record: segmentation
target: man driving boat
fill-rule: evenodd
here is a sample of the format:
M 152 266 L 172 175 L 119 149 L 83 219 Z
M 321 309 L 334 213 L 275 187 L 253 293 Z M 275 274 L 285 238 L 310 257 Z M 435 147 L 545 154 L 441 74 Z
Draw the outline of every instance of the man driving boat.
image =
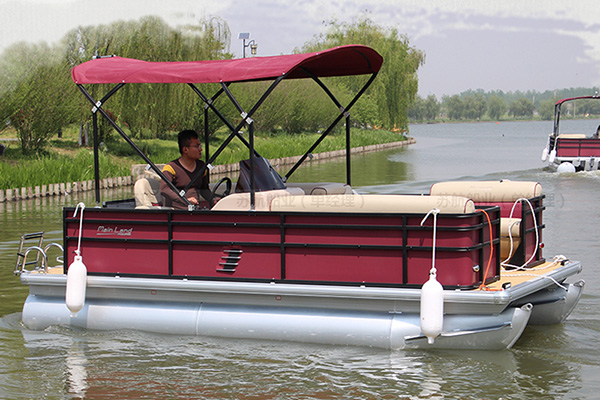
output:
M 162 171 L 166 178 L 180 191 L 187 186 L 198 171 L 204 167 L 205 163 L 200 160 L 202 153 L 202 147 L 197 133 L 192 130 L 184 130 L 178 133 L 178 143 L 181 156 L 177 159 L 170 162 L 163 167 Z M 185 195 L 191 204 L 198 205 L 204 201 L 208 202 L 210 197 L 210 191 L 208 185 L 208 170 L 206 169 L 202 177 L 196 180 Z M 187 209 L 188 207 L 180 197 L 163 181 L 161 181 L 160 190 L 164 200 L 165 206 L 172 207 L 178 209 Z

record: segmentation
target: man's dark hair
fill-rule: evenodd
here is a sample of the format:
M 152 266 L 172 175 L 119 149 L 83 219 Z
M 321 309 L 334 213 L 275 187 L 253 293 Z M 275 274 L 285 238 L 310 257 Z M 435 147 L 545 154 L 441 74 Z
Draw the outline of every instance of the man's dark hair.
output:
M 193 130 L 184 130 L 178 133 L 178 142 L 180 154 L 183 154 L 183 147 L 189 146 L 192 139 L 197 139 L 199 138 L 197 133 Z

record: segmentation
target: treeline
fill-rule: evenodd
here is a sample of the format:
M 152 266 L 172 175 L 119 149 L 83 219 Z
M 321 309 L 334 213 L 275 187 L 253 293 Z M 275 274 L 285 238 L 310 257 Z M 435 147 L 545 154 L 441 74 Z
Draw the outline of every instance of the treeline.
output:
M 2 79 L 0 83 L 0 118 L 3 122 L 2 128 L 13 127 L 16 131 L 24 154 L 38 152 L 43 149 L 49 139 L 73 124 L 84 125 L 91 120 L 90 106 L 71 79 L 70 70 L 75 66 L 96 56 L 116 54 L 123 57 L 140 58 L 149 61 L 162 61 L 172 57 L 178 60 L 213 59 L 226 57 L 225 44 L 229 42 L 230 33 L 224 22 L 218 19 L 203 20 L 199 25 L 173 29 L 157 18 L 149 17 L 136 22 L 119 22 L 105 26 L 79 27 L 66 34 L 57 46 L 17 44 L 8 49 L 2 54 L 0 68 Z M 106 110 L 138 137 L 145 137 L 150 130 L 159 136 L 175 124 L 192 125 L 198 112 L 193 94 L 183 91 L 181 85 L 144 90 L 138 85 L 126 85 Z M 94 97 L 100 99 L 108 90 L 108 85 L 93 85 L 88 88 Z M 101 119 L 100 129 L 102 140 L 110 140 L 110 127 Z
M 57 46 L 18 44 L 6 50 L 0 57 L 0 130 L 15 128 L 23 154 L 42 152 L 48 141 L 68 127 L 84 127 L 91 119 L 90 105 L 78 91 L 70 76 L 70 69 L 96 56 L 115 55 L 149 61 L 181 61 L 226 59 L 234 57 L 229 51 L 231 32 L 226 22 L 218 17 L 203 20 L 197 25 L 172 28 L 157 17 L 147 17 L 136 21 L 115 23 L 108 25 L 81 27 L 69 32 Z M 406 128 L 408 123 L 407 109 L 417 92 L 417 69 L 423 62 L 423 53 L 410 46 L 408 39 L 395 30 L 381 28 L 364 18 L 352 24 L 331 23 L 327 32 L 295 51 L 316 51 L 344 44 L 359 43 L 371 46 L 383 55 L 385 62 L 377 80 L 351 111 L 352 120 L 359 127 L 380 126 Z M 138 84 L 124 86 L 103 108 L 136 139 L 167 138 L 171 132 L 191 128 L 203 131 L 203 105 L 197 95 L 185 85 L 147 85 Z M 266 132 L 281 130 L 291 133 L 320 130 L 340 111 L 312 80 L 295 80 L 281 84 L 254 116 L 258 129 Z M 357 93 L 366 77 L 328 78 L 333 93 L 344 104 Z M 243 107 L 249 109 L 264 91 L 266 83 L 259 82 L 232 85 L 231 89 Z M 238 110 L 222 95 L 216 105 L 230 121 L 241 120 Z M 111 126 L 100 118 L 100 135 L 102 141 L 110 141 L 115 135 Z M 114 85 L 90 85 L 86 88 L 98 100 Z M 223 124 L 210 112 L 209 126 L 213 132 Z M 202 89 L 210 97 L 219 88 L 215 86 Z
M 533 91 L 522 92 L 518 91 L 514 92 L 471 90 L 452 96 L 443 96 L 440 102 L 434 94 L 423 98 L 417 95 L 414 102 L 409 109 L 409 118 L 411 122 L 421 122 L 475 120 L 538 119 L 551 120 L 554 114 L 554 106 L 557 101 L 564 98 L 593 95 L 599 92 L 599 88 L 574 88 L 541 92 Z M 585 117 L 591 115 L 600 115 L 600 101 L 582 101 L 570 105 L 565 111 L 565 117 Z

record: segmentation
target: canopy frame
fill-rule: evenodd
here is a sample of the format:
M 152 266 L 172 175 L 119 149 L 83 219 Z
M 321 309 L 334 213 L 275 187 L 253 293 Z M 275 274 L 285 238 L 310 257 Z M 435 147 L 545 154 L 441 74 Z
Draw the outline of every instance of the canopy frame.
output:
M 555 103 L 554 114 L 554 119 L 553 136 L 558 138 L 559 132 L 559 126 L 561 109 L 563 104 L 567 102 L 584 99 L 593 99 L 600 100 L 600 96 L 597 92 L 595 95 L 585 96 L 581 96 L 569 98 L 561 99 Z
M 191 187 L 205 172 L 207 168 L 211 169 L 213 163 L 234 138 L 238 138 L 249 150 L 250 160 L 250 209 L 255 211 L 254 157 L 260 157 L 254 146 L 254 121 L 252 117 L 277 86 L 286 78 L 293 79 L 310 78 L 318 84 L 339 110 L 339 114 L 315 142 L 286 174 L 284 178 L 285 182 L 310 155 L 343 118 L 345 118 L 346 132 L 346 183 L 351 185 L 350 110 L 357 101 L 361 97 L 376 78 L 382 61 L 380 56 L 373 50 L 363 46 L 344 46 L 323 52 L 329 52 L 327 62 L 335 61 L 335 52 L 342 48 L 346 50 L 369 49 L 371 58 L 361 54 L 367 61 L 368 68 L 364 71 L 360 70 L 359 74 L 371 74 L 367 81 L 346 106 L 342 105 L 316 73 L 302 65 L 294 65 L 289 72 L 294 74 L 285 73 L 271 78 L 272 82 L 253 106 L 246 111 L 232 93 L 229 87 L 233 82 L 243 82 L 268 79 L 270 78 L 233 80 L 228 82 L 220 82 L 221 86 L 212 97 L 208 97 L 192 82 L 187 83 L 204 103 L 204 134 L 206 151 L 205 155 L 206 161 L 202 169 L 195 174 L 190 183 L 180 192 L 172 183 L 167 180 L 162 172 L 143 152 L 119 126 L 103 108 L 104 104 L 127 83 L 119 82 L 105 95 L 98 102 L 86 89 L 83 83 L 78 83 L 73 72 L 73 77 L 79 89 L 93 106 L 92 111 L 93 133 L 94 137 L 95 187 L 96 203 L 100 205 L 100 181 L 98 157 L 99 148 L 98 137 L 98 123 L 97 116 L 99 112 L 119 134 L 141 157 L 148 164 L 147 168 L 151 169 L 187 204 L 190 211 L 195 208 L 184 195 Z M 209 151 L 208 113 L 211 109 L 230 131 L 229 135 L 212 155 Z M 224 116 L 214 104 L 223 93 L 236 108 L 242 117 L 241 121 L 235 125 Z M 319 70 L 321 76 L 342 76 L 350 74 L 342 73 L 336 75 L 334 70 Z M 248 125 L 248 141 L 241 135 L 240 130 Z M 321 53 L 306 54 L 305 60 L 311 60 L 311 57 L 322 55 Z

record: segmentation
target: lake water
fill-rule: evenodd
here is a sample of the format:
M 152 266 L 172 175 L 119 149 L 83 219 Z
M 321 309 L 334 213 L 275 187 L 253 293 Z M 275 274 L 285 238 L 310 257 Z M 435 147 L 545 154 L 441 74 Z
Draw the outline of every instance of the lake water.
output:
M 61 207 L 83 201 L 90 207 L 94 204 L 92 195 L 0 204 L 0 399 L 49 399 L 75 398 L 98 399 L 433 399 L 599 399 L 597 379 L 600 374 L 600 321 L 599 272 L 600 172 L 557 175 L 545 170 L 540 158 L 552 122 L 512 122 L 498 123 L 415 125 L 409 131 L 418 144 L 405 148 L 353 156 L 353 185 L 359 192 L 380 193 L 426 193 L 433 182 L 452 179 L 497 180 L 504 179 L 540 181 L 546 195 L 544 254 L 548 258 L 560 253 L 583 262 L 584 270 L 580 277 L 586 280 L 585 291 L 580 303 L 565 324 L 548 327 L 528 327 L 513 349 L 494 352 L 472 351 L 388 351 L 380 349 L 161 335 L 130 331 L 110 332 L 85 331 L 56 327 L 40 332 L 26 330 L 20 323 L 20 311 L 28 290 L 13 274 L 18 241 L 22 233 L 45 230 L 46 237 L 61 241 Z M 310 165 L 296 172 L 291 180 L 344 181 L 344 159 Z M 577 121 L 591 133 L 600 121 Z M 117 192 L 105 192 L 105 199 L 123 197 L 130 188 Z

